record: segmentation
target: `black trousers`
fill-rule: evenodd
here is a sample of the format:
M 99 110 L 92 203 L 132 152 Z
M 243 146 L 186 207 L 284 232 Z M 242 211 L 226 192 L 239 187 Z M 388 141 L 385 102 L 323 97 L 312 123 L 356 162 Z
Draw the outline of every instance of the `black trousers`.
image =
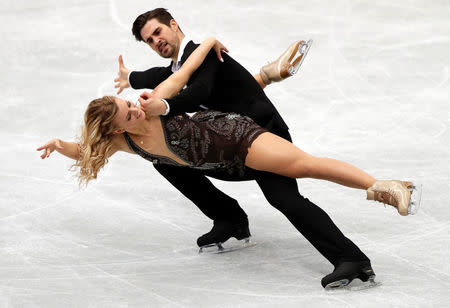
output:
M 334 265 L 344 261 L 358 261 L 369 260 L 365 254 L 349 239 L 343 234 L 323 210 L 299 193 L 296 180 L 271 173 L 258 171 L 248 168 L 247 179 L 255 179 L 268 202 L 284 214 L 300 233 L 330 262 Z M 247 219 L 247 216 L 236 200 L 217 189 L 205 175 L 206 174 L 221 179 L 225 179 L 215 173 L 210 174 L 186 167 L 178 167 L 167 165 L 155 165 L 156 169 L 173 185 L 189 199 L 207 216 L 213 220 L 227 220 L 231 222 L 237 222 Z

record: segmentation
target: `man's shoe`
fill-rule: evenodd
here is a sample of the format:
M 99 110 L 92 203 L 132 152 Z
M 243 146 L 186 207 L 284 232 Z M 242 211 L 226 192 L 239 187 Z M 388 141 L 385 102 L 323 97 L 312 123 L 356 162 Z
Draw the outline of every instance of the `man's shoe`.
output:
M 264 66 L 260 70 L 260 75 L 264 83 L 264 84 L 268 85 L 272 82 L 277 82 L 285 79 L 293 75 L 297 72 L 309 50 L 313 40 L 304 41 L 298 41 L 290 45 L 286 51 L 276 60 Z
M 221 244 L 225 242 L 232 237 L 236 238 L 238 240 L 248 239 L 251 236 L 248 225 L 248 220 L 244 221 L 246 222 L 234 223 L 227 221 L 214 221 L 214 225 L 210 232 L 203 235 L 197 239 L 197 244 L 200 248 L 215 245 L 221 248 Z
M 327 290 L 338 289 L 342 288 L 346 286 L 352 281 L 357 278 L 364 282 L 368 282 L 368 287 L 378 285 L 374 280 L 376 276 L 371 266 L 370 261 L 360 261 L 358 262 L 343 262 L 337 265 L 332 273 L 324 277 L 321 281 L 322 286 Z

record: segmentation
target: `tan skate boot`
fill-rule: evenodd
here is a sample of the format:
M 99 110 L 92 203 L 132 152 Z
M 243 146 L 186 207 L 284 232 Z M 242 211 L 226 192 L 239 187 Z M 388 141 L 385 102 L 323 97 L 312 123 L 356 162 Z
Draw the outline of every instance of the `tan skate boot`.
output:
M 285 79 L 295 74 L 298 70 L 310 48 L 312 40 L 305 41 L 301 40 L 303 41 L 298 41 L 290 45 L 286 51 L 275 61 L 264 66 L 260 70 L 260 74 L 263 81 L 267 86 L 272 82 L 277 82 Z M 297 54 L 298 52 L 298 56 L 294 59 Z
M 411 195 L 414 188 L 415 188 L 411 182 L 405 182 L 394 180 L 377 180 L 367 191 L 367 200 L 373 200 L 378 201 L 396 207 L 400 215 L 405 216 L 411 213 Z

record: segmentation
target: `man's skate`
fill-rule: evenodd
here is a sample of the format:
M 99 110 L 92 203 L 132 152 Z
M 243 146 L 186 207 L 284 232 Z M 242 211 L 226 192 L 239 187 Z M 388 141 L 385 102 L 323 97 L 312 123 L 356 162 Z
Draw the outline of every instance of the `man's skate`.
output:
M 381 285 L 381 283 L 374 280 L 376 276 L 371 266 L 370 261 L 361 261 L 359 262 L 343 262 L 336 266 L 334 271 L 330 274 L 324 277 L 321 282 L 326 291 L 342 289 L 356 291 L 374 287 Z M 350 283 L 357 277 L 361 282 L 355 282 L 350 285 Z
M 415 185 L 411 182 L 406 182 L 394 180 L 386 180 L 388 181 L 378 180 L 367 191 L 367 199 L 381 202 L 396 207 L 400 215 L 404 216 L 416 214 L 420 206 L 422 190 L 422 185 Z
M 311 39 L 307 41 L 298 41 L 289 46 L 287 50 L 275 61 L 264 66 L 260 70 L 260 74 L 264 84 L 268 85 L 272 82 L 277 82 L 285 79 L 297 73 L 312 44 L 312 40 Z
M 231 223 L 227 221 L 214 221 L 214 225 L 210 232 L 207 233 L 198 238 L 197 243 L 199 247 L 199 253 L 205 253 L 203 252 L 214 253 L 222 253 L 237 250 L 248 247 L 255 244 L 249 241 L 251 236 L 248 225 L 248 221 L 243 222 L 239 223 Z M 236 243 L 228 243 L 226 247 L 222 245 L 232 237 L 236 238 L 240 242 Z

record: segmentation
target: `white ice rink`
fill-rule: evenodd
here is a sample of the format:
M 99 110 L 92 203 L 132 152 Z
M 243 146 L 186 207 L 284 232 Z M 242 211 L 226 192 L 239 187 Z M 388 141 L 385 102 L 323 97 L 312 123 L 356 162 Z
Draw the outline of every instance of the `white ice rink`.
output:
M 171 1 L 3 0 L 0 12 L 1 26 L 0 129 L 0 307 L 383 307 L 450 307 L 450 238 L 449 234 L 450 146 L 450 2 L 446 0 L 276 1 Z M 84 111 L 89 101 L 101 95 L 114 93 L 113 80 L 117 73 L 117 56 L 122 53 L 127 67 L 139 70 L 168 64 L 145 45 L 135 41 L 131 34 L 131 24 L 139 13 L 161 6 L 169 9 L 185 31 L 198 42 L 207 36 L 216 36 L 229 48 L 230 54 L 254 74 L 260 66 L 276 58 L 293 40 L 312 38 L 314 43 L 299 73 L 285 82 L 270 86 L 265 90 L 288 124 L 295 143 L 310 154 L 344 160 L 362 168 L 378 178 L 410 179 L 424 184 L 421 211 L 414 217 L 401 217 L 393 208 L 365 200 L 365 192 L 315 180 L 299 180 L 300 191 L 327 212 L 346 235 L 354 241 L 371 259 L 381 287 L 357 292 L 324 292 L 319 281 L 333 267 L 264 198 L 255 182 L 237 183 L 214 181 L 222 190 L 238 200 L 249 216 L 250 226 L 256 245 L 245 250 L 219 255 L 198 255 L 195 239 L 213 225 L 197 208 L 166 182 L 146 160 L 126 154 L 115 155 L 99 177 L 84 190 L 79 190 L 68 159 L 55 153 L 50 159 L 42 161 L 35 149 L 51 138 L 73 139 L 79 132 Z M 121 96 L 134 98 L 140 93 L 127 90 Z

